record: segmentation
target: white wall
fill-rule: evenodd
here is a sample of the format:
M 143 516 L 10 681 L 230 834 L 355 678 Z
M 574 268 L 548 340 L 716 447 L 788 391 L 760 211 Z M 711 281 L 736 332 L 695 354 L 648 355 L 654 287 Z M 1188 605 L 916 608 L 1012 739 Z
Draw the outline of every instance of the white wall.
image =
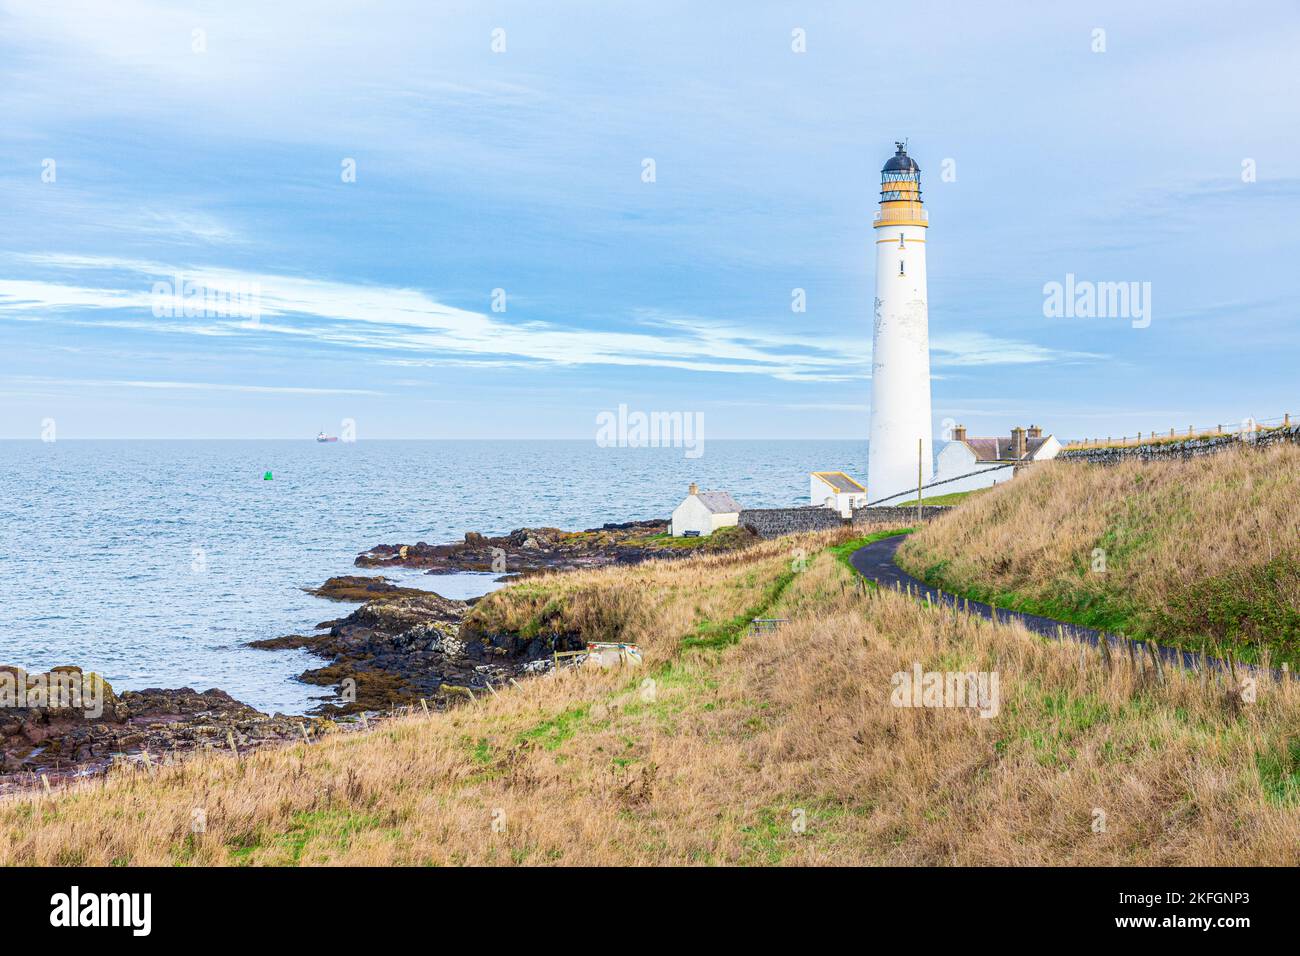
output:
M 1059 441 L 1052 435 L 1047 438 L 1037 452 L 1033 455 L 1033 460 L 1037 461 L 1048 460 L 1056 457 L 1060 452 L 1062 447 Z
M 918 440 L 922 442 L 921 458 L 924 482 L 930 482 L 933 459 L 926 259 L 926 228 L 921 226 L 882 226 L 874 231 L 876 255 L 876 292 L 874 320 L 870 434 L 867 492 L 871 502 L 894 493 L 917 488 Z M 904 276 L 899 276 L 899 261 L 904 262 Z
M 720 513 L 712 513 L 696 496 L 689 496 L 672 512 L 671 531 L 672 536 L 683 536 L 686 531 L 696 531 L 702 536 L 708 535 L 719 528 L 738 524 L 738 512 Z
M 946 443 L 939 453 L 933 482 L 947 481 L 946 483 L 926 490 L 924 496 L 931 497 L 986 488 L 1011 480 L 1015 469 L 994 463 L 980 463 L 971 449 L 963 443 L 954 441 Z M 1056 458 L 1062 447 L 1054 436 L 1049 436 L 1033 457 L 1034 462 Z M 897 503 L 916 500 L 914 483 L 906 494 L 897 497 Z M 949 480 L 961 475 L 968 476 L 957 480 Z M 885 505 L 896 503 L 886 501 Z
M 809 479 L 810 485 L 810 502 L 811 506 L 825 507 L 833 506 L 833 502 L 828 505 L 828 499 L 833 499 L 835 493 L 833 489 L 820 479 L 810 473 Z
M 975 471 L 979 473 L 926 490 L 924 494 L 928 497 L 933 497 L 985 488 L 1011 480 L 1014 474 L 1014 468 L 989 465 L 985 467 L 975 465 L 963 471 L 935 475 L 935 480 Z M 915 490 L 905 500 L 915 500 Z
M 715 531 L 723 527 L 738 525 L 739 512 L 730 512 L 728 513 L 715 513 L 711 514 L 711 518 L 712 522 L 711 529 Z
M 934 482 L 942 481 L 973 472 L 979 473 L 926 490 L 925 495 L 932 497 L 984 488 L 1009 480 L 1013 477 L 1014 469 L 1009 467 L 999 468 L 990 462 L 982 466 L 971 449 L 964 442 L 947 442 L 939 454 Z M 905 500 L 914 500 L 915 492 L 911 493 Z
M 692 495 L 685 498 L 672 513 L 671 532 L 673 536 L 682 536 L 687 531 L 694 531 L 702 535 L 710 534 L 713 529 L 712 522 L 712 514 L 697 497 Z
M 851 517 L 853 508 L 862 506 L 871 500 L 864 492 L 838 492 L 820 479 L 810 474 L 810 505 L 818 507 L 826 507 L 836 510 L 845 517 Z

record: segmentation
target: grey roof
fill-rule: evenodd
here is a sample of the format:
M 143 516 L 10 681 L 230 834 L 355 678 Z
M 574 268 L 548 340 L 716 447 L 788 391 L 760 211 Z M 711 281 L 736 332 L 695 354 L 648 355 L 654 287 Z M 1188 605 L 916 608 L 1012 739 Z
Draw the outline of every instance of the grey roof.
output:
M 998 437 L 994 438 L 966 438 L 963 443 L 975 453 L 977 461 L 1007 461 L 1018 460 L 1012 450 L 1012 441 L 1010 437 Z M 1036 438 L 1026 438 L 1026 459 L 1031 458 L 1051 436 Z
M 695 495 L 711 513 L 727 513 L 738 512 L 742 509 L 727 491 L 703 491 Z
M 839 493 L 848 493 L 865 492 L 865 488 L 858 482 L 843 472 L 834 471 L 832 472 L 813 472 L 812 474 Z

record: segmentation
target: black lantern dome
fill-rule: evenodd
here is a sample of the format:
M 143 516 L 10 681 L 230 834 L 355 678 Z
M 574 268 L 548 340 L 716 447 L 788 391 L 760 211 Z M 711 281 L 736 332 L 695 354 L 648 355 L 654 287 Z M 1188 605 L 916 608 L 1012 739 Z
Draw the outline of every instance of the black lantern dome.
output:
M 882 169 L 882 173 L 897 172 L 909 172 L 920 173 L 920 167 L 906 152 L 906 144 L 902 142 L 896 142 L 897 153 L 888 160 Z

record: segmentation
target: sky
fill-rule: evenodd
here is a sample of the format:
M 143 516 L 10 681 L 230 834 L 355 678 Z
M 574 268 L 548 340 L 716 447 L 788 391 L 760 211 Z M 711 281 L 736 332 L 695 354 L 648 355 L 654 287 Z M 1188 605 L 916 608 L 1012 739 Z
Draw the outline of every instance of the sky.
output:
M 864 3 L 858 2 L 539 3 L 0 0 L 0 438 L 307 437 L 352 425 L 358 438 L 592 438 L 602 410 L 698 413 L 710 438 L 866 438 L 869 411 L 878 171 L 901 138 L 919 164 L 931 224 L 927 244 L 935 432 L 959 421 L 975 436 L 1035 423 L 1066 439 L 1300 415 L 1296 281 L 1300 256 L 1300 13 L 1295 3 L 1258 2 L 1240 17 L 1213 3 Z M 1148 287 L 1150 318 L 1045 316 L 1045 285 L 1067 279 Z M 249 315 L 169 313 L 166 290 L 187 282 L 248 292 Z

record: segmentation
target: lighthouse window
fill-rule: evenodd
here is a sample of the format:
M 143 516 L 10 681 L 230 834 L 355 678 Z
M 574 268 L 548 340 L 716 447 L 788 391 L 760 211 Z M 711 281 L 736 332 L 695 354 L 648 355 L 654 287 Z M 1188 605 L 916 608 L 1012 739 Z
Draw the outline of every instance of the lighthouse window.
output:
M 904 250 L 905 246 L 904 234 L 900 233 L 899 236 L 899 248 Z
M 904 261 L 900 260 L 899 276 L 905 275 L 904 268 Z

